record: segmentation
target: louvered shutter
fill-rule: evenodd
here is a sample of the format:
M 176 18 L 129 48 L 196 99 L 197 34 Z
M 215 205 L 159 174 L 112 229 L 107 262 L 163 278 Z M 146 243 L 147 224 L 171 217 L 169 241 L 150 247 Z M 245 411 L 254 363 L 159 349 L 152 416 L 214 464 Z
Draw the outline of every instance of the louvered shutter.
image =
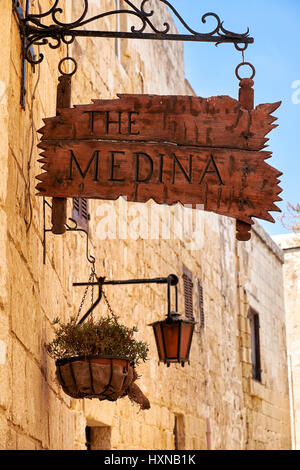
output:
M 88 223 L 89 219 L 88 206 L 88 199 L 86 198 L 73 198 L 73 203 L 72 218 L 78 223 L 76 224 L 85 230 L 88 231 Z
M 203 292 L 203 288 L 202 283 L 198 278 L 198 290 L 199 308 L 199 312 L 200 328 L 204 328 L 205 321 L 204 312 Z
M 193 289 L 192 274 L 184 265 L 183 267 L 183 273 L 184 291 L 185 309 L 185 313 L 186 317 L 190 320 L 194 320 L 193 309 Z

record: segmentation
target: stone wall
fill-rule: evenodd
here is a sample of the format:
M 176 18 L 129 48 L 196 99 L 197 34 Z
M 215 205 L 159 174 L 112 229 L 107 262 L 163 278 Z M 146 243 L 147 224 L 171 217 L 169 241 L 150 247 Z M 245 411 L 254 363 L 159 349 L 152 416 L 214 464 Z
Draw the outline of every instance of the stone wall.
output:
M 291 233 L 292 234 L 279 235 L 273 237 L 274 241 L 280 246 L 284 253 L 284 284 L 286 315 L 287 343 L 289 371 L 290 393 L 291 411 L 292 437 L 293 449 L 300 450 L 300 376 L 299 372 L 300 356 L 300 336 L 299 313 L 300 291 L 300 239 L 299 235 Z
M 289 410 L 282 279 L 282 256 L 260 228 L 255 229 L 251 242 L 236 242 L 234 221 L 217 215 L 175 207 L 162 209 L 161 231 L 168 230 L 168 216 L 171 221 L 169 234 L 159 238 L 145 233 L 145 227 L 151 228 L 151 202 L 144 205 L 123 202 L 90 201 L 90 253 L 95 256 L 97 273 L 111 279 L 148 278 L 176 273 L 180 278 L 179 311 L 184 312 L 182 273 L 184 264 L 192 273 L 194 285 L 194 315 L 199 321 L 200 315 L 197 280 L 202 281 L 204 300 L 204 328 L 197 325 L 191 350 L 190 365 L 166 367 L 158 363 L 153 334 L 148 324 L 164 317 L 166 310 L 165 289 L 159 286 L 107 287 L 106 292 L 113 309 L 126 324 L 139 327 L 137 336 L 150 344 L 149 361 L 139 367 L 139 384 L 151 403 L 151 410 L 140 412 L 126 397 L 114 403 L 91 400 L 73 400 L 63 393 L 56 381 L 54 361 L 46 354 L 45 343 L 53 338 L 52 320 L 58 316 L 66 320 L 77 311 L 84 290 L 72 287 L 72 282 L 88 280 L 90 267 L 86 261 L 84 236 L 73 233 L 58 236 L 46 233 L 46 263 L 43 265 L 43 206 L 41 198 L 35 196 L 35 176 L 41 172 L 36 145 L 43 117 L 56 115 L 57 62 L 66 54 L 66 46 L 54 50 L 40 46 L 46 58 L 34 71 L 27 64 L 26 109 L 20 108 L 21 44 L 17 23 L 9 0 L 2 0 L 0 27 L 1 66 L 0 71 L 0 134 L 1 140 L 0 231 L 1 235 L 0 318 L 0 449 L 86 449 L 86 427 L 91 427 L 92 448 L 131 449 L 175 449 L 175 440 L 180 449 L 290 449 Z M 184 77 L 182 44 L 164 42 L 82 39 L 70 45 L 70 53 L 78 62 L 78 70 L 73 79 L 72 104 L 88 103 L 94 98 L 112 98 L 118 93 L 188 94 L 192 92 Z M 259 311 L 261 322 L 262 383 L 252 380 L 250 334 L 248 314 L 249 306 Z M 128 216 L 127 227 L 130 233 L 126 237 L 114 230 L 114 220 L 124 220 L 124 211 Z M 193 238 L 190 230 L 180 236 L 180 219 L 188 221 L 191 215 L 190 226 L 197 229 L 197 239 Z M 105 28 L 113 27 L 114 17 L 104 19 Z M 78 17 L 78 10 L 67 11 L 67 18 Z M 50 226 L 50 211 L 46 207 L 46 227 Z M 96 12 L 99 0 L 90 3 Z M 106 311 L 103 304 L 98 310 L 99 314 Z M 164 19 L 169 15 L 161 5 Z M 33 1 L 34 9 L 42 2 Z M 173 436 L 176 421 L 177 439 Z M 111 236 L 106 235 L 112 226 Z

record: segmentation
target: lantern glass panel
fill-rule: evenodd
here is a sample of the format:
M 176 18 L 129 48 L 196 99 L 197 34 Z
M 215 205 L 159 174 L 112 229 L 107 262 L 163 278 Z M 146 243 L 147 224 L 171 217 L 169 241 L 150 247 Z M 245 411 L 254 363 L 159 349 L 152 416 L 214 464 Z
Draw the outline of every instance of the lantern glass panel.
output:
M 193 324 L 182 322 L 181 327 L 181 334 L 180 357 L 181 359 L 188 358 L 190 345 L 191 340 L 191 336 L 193 332 Z
M 173 323 L 169 324 L 165 322 L 164 321 L 163 327 L 165 344 L 166 356 L 167 360 L 176 362 L 178 359 L 178 350 L 179 332 L 180 324 L 176 322 L 177 323 Z
M 161 326 L 160 322 L 156 322 L 158 323 L 152 325 L 153 327 L 154 334 L 155 336 L 156 344 L 158 352 L 159 359 L 160 361 L 164 361 L 165 359 L 165 354 L 164 350 L 163 339 L 162 335 Z

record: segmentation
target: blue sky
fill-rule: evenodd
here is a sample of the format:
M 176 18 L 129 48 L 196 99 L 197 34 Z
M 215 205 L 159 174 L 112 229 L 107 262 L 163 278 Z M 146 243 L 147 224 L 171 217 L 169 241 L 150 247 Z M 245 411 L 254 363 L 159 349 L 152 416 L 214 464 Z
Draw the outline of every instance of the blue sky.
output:
M 251 62 L 256 68 L 255 85 L 255 105 L 270 102 L 282 101 L 282 105 L 274 114 L 278 119 L 278 127 L 269 134 L 269 149 L 274 153 L 268 163 L 283 172 L 280 185 L 283 190 L 281 194 L 283 201 L 278 204 L 282 211 L 286 211 L 286 205 L 288 201 L 294 204 L 300 203 L 300 151 L 299 147 L 300 127 L 300 4 L 300 0 L 250 0 L 246 1 L 230 0 L 170 0 L 170 1 L 190 27 L 200 32 L 208 32 L 214 28 L 216 23 L 210 18 L 205 25 L 201 22 L 202 15 L 208 12 L 215 12 L 224 23 L 224 28 L 237 33 L 244 33 L 249 26 L 251 36 L 254 37 L 254 44 L 250 45 L 245 53 L 245 60 Z M 207 97 L 215 95 L 229 95 L 237 99 L 238 93 L 238 81 L 235 76 L 235 67 L 242 61 L 242 55 L 230 44 L 224 44 L 217 47 L 212 43 L 191 43 L 185 42 L 185 63 L 186 77 L 198 96 Z M 270 235 L 288 233 L 279 220 L 279 213 L 272 211 L 272 215 L 276 220 L 275 224 L 258 220 Z M 186 30 L 176 22 L 180 32 L 187 34 Z M 299 104 L 294 104 L 292 100 L 293 94 L 299 100 Z M 292 84 L 298 80 L 297 88 L 292 88 Z

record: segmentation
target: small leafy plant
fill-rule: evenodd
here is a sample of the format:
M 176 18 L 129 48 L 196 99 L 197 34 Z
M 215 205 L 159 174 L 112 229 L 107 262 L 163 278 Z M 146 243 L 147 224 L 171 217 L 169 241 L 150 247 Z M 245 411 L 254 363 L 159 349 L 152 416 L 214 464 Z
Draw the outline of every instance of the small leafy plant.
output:
M 138 365 L 142 361 L 147 361 L 148 345 L 142 341 L 135 340 L 133 336 L 137 329 L 136 327 L 129 328 L 123 325 L 118 322 L 118 317 L 105 316 L 96 321 L 92 318 L 81 324 L 77 324 L 75 318 L 71 318 L 69 322 L 64 323 L 57 317 L 52 323 L 57 326 L 55 339 L 50 343 L 46 345 L 48 354 L 54 359 L 63 359 L 76 356 L 110 356 L 126 358 L 134 365 Z

